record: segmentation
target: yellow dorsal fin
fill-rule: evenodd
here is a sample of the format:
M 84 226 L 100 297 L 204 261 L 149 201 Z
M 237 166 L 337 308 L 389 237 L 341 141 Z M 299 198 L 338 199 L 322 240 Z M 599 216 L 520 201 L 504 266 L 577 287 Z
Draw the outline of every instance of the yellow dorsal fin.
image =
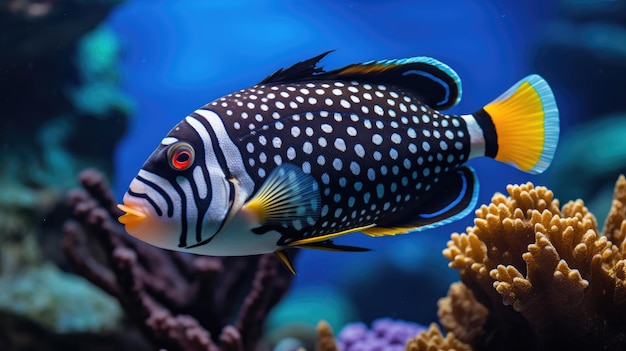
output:
M 537 75 L 531 75 L 521 80 L 499 97 L 484 107 L 493 122 L 497 135 L 498 149 L 495 159 L 504 162 L 512 164 L 521 170 L 534 174 L 543 172 L 550 164 L 555 151 L 559 136 L 559 114 L 553 93 L 545 80 Z
M 274 253 L 275 255 L 281 262 L 293 275 L 297 274 L 290 260 L 284 251 L 280 250 L 282 251 L 275 251 Z

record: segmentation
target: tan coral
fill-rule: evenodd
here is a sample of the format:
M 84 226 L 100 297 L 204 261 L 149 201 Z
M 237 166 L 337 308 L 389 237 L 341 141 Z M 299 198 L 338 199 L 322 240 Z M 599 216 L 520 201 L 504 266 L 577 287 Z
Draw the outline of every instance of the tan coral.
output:
M 560 209 L 559 202 L 546 187 L 534 187 L 531 183 L 507 186 L 508 197 L 501 194 L 494 195 L 491 204 L 481 206 L 476 212 L 475 226 L 467 228 L 467 233 L 453 234 L 443 255 L 450 260 L 449 266 L 460 271 L 463 282 L 474 294 L 477 303 L 490 311 L 488 317 L 482 320 L 474 318 L 472 323 L 480 325 L 467 325 L 468 317 L 447 311 L 446 302 L 439 305 L 443 325 L 477 348 L 484 349 L 529 349 L 574 346 L 598 347 L 618 349 L 626 339 L 626 331 L 622 327 L 626 322 L 626 266 L 624 244 L 626 233 L 626 178 L 620 177 L 616 185 L 613 206 L 605 225 L 606 236 L 600 235 L 595 218 L 586 208 L 581 200 L 569 202 Z M 466 309 L 467 314 L 473 315 L 478 307 L 472 306 Z M 482 328 L 484 335 L 476 337 L 476 331 Z M 447 299 L 453 299 L 455 293 L 452 288 Z
M 316 351 L 337 351 L 338 349 L 334 336 L 332 329 L 329 324 L 325 321 L 320 321 L 317 325 L 316 330 L 317 328 L 317 334 Z
M 472 347 L 458 340 L 452 332 L 448 332 L 444 338 L 438 326 L 434 323 L 432 323 L 427 331 L 421 333 L 407 341 L 405 349 L 407 351 L 473 351 Z
M 468 343 L 481 336 L 484 332 L 483 327 L 488 315 L 488 310 L 481 304 L 476 301 L 472 292 L 462 283 L 458 282 L 451 285 L 447 297 L 440 299 L 438 303 L 438 316 L 441 323 L 447 331 L 453 332 L 459 340 Z

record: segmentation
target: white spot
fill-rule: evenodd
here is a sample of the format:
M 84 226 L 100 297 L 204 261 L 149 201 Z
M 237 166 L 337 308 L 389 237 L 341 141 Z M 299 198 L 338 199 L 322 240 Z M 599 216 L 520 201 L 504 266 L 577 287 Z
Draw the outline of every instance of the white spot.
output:
M 247 106 L 249 109 L 254 109 L 255 105 L 253 104 L 255 103 L 249 102 L 248 101 Z
M 336 149 L 342 152 L 345 152 L 346 150 L 346 145 L 343 139 L 339 138 L 335 139 L 334 145 Z
M 427 115 L 425 114 L 421 116 L 422 121 L 425 123 L 429 123 L 430 121 L 430 117 Z
M 303 162 L 302 167 L 303 172 L 310 174 L 311 170 L 311 166 L 309 162 L 308 161 L 304 161 L 306 162 Z
M 269 93 L 268 95 L 267 93 L 267 98 L 269 99 L 273 99 L 277 96 L 273 93 Z
M 337 87 L 344 87 L 345 85 L 344 83 L 340 82 L 336 82 L 333 84 Z
M 427 152 L 430 151 L 430 144 L 428 142 L 424 141 L 422 144 L 422 149 Z
M 328 213 L 329 209 L 328 205 L 324 205 L 322 208 L 320 215 L 322 216 L 326 216 Z
M 295 159 L 296 155 L 295 149 L 293 147 L 289 147 L 286 154 L 288 159 L 291 160 Z
M 166 146 L 169 145 L 170 145 L 178 141 L 179 139 L 172 137 L 164 137 L 166 138 L 162 139 L 161 144 Z
M 319 155 L 317 158 L 317 163 L 321 166 L 323 166 L 325 163 L 325 157 L 323 155 Z
M 400 135 L 396 133 L 393 133 L 391 137 L 391 141 L 395 143 L 396 144 L 400 144 L 402 139 Z
M 312 144 L 308 141 L 306 141 L 303 145 L 303 151 L 307 154 L 311 154 L 313 150 Z
M 375 173 L 374 169 L 370 168 L 369 168 L 367 172 L 368 179 L 371 181 L 374 181 L 375 179 Z
M 384 127 L 384 123 L 382 121 L 378 120 L 377 122 L 376 120 L 376 127 L 379 129 L 383 129 Z
M 354 185 L 354 189 L 357 191 L 361 191 L 363 186 L 363 183 L 361 182 L 355 182 Z
M 323 173 L 321 177 L 322 182 L 327 185 L 330 183 L 330 178 L 328 174 L 329 173 Z
M 384 115 L 384 111 L 381 106 L 377 105 L 375 105 L 374 108 L 374 112 L 379 115 L 382 116 Z
M 261 110 L 266 111 L 270 110 L 269 109 L 269 107 L 265 104 L 261 104 L 260 106 Z
M 282 159 L 280 155 L 275 155 L 274 158 L 274 163 L 278 166 L 280 166 L 282 163 Z
M 440 143 L 440 148 L 445 151 L 446 150 L 448 149 L 448 144 L 443 140 L 441 140 Z
M 261 176 L 261 178 L 265 177 L 266 173 L 266 172 L 263 168 L 259 168 L 257 172 L 260 178 Z
M 377 145 L 381 145 L 383 141 L 383 139 L 381 135 L 379 134 L 374 134 L 372 137 L 372 142 Z
M 318 140 L 318 144 L 322 147 L 326 147 L 327 145 L 327 141 L 325 137 L 319 137 Z
M 291 133 L 292 137 L 297 138 L 300 134 L 300 128 L 296 126 L 293 126 L 291 129 Z
M 340 122 L 344 119 L 343 118 L 341 114 L 341 113 L 336 112 L 335 114 L 334 112 L 334 117 L 335 121 Z
M 274 137 L 272 140 L 272 144 L 274 148 L 280 148 L 282 145 L 282 140 L 278 137 Z
M 459 127 L 460 125 L 460 123 L 458 119 L 454 118 L 453 120 L 452 118 L 452 125 L 455 127 Z
M 285 107 L 284 103 L 280 101 L 276 101 L 275 104 L 275 106 L 279 109 L 284 109 Z
M 306 112 L 305 116 L 306 120 L 312 121 L 314 118 L 314 116 L 312 112 Z
M 301 91 L 300 92 L 305 95 L 309 94 L 309 90 L 305 88 L 303 88 L 299 90 Z
M 342 91 L 339 89 L 334 89 L 333 88 L 332 93 L 337 96 L 341 96 L 342 95 Z
M 305 134 L 310 137 L 312 136 L 314 132 L 312 128 L 310 127 L 306 127 L 305 130 Z
M 342 162 L 339 158 L 335 158 L 333 161 L 333 167 L 336 169 L 334 170 L 340 171 L 342 168 Z
M 454 145 L 457 150 L 461 150 L 463 149 L 463 145 L 462 143 L 457 141 Z M 461 156 L 463 156 L 462 154 Z
M 453 154 L 449 154 L 447 157 L 447 162 L 449 163 L 453 163 L 454 161 L 454 156 Z
M 359 164 L 353 161 L 350 164 L 350 169 L 354 175 L 359 175 L 360 173 L 360 168 Z
M 309 97 L 308 101 L 310 105 L 311 104 L 315 104 L 317 103 L 317 99 L 314 97 Z
M 455 138 L 454 137 L 454 133 L 450 130 L 446 130 L 445 133 L 446 138 L 451 139 Z
M 316 93 L 319 95 L 324 95 L 325 93 L 326 92 L 322 89 L 316 89 L 315 92 Z
M 290 108 L 295 109 L 299 106 L 297 104 L 295 101 L 291 101 L 289 104 Z
M 351 105 L 350 104 L 347 100 L 343 99 L 341 99 L 340 103 L 342 107 L 347 109 L 350 108 Z
M 347 88 L 349 89 L 348 90 L 353 93 L 357 93 L 359 91 L 358 88 L 354 87 L 356 86 L 351 86 Z
M 234 122 L 233 127 L 238 130 L 242 127 L 241 126 L 239 122 Z
M 389 152 L 390 157 L 395 160 L 396 158 L 397 160 L 398 155 L 398 151 L 396 150 L 397 149 L 391 148 Z
M 417 137 L 415 129 L 411 128 L 410 127 L 407 131 L 407 135 L 411 138 L 415 138 Z
M 359 103 L 360 101 L 360 99 L 355 95 L 351 95 L 350 98 L 351 99 L 353 103 Z
M 410 169 L 411 167 L 411 161 L 409 159 L 405 158 L 403 162 L 403 164 L 406 169 Z
M 282 130 L 284 128 L 284 124 L 282 122 L 278 121 L 274 124 L 274 125 L 277 130 Z
M 427 167 L 423 169 L 423 174 L 425 177 L 429 176 L 430 172 L 430 169 Z
M 262 151 L 259 155 L 259 161 L 262 163 L 266 163 L 267 161 L 267 155 L 263 152 Z
M 380 161 L 382 159 L 382 155 L 379 151 L 375 151 L 373 154 L 373 156 L 375 160 Z
M 378 184 L 376 188 L 377 196 L 378 198 L 382 198 L 383 197 L 385 192 L 384 189 L 384 185 L 382 184 Z
M 416 153 L 417 151 L 417 146 L 415 145 L 416 144 L 410 143 L 408 147 L 408 150 L 412 153 Z
M 333 129 L 331 125 L 325 123 L 321 125 L 321 127 L 322 131 L 326 133 L 332 133 Z
M 348 127 L 346 130 L 348 135 L 353 137 L 357 135 L 357 130 L 353 127 Z
M 262 136 L 259 136 L 258 140 L 261 145 L 265 145 L 267 144 L 267 140 L 265 136 L 261 135 Z
M 246 148 L 249 153 L 253 153 L 254 151 L 254 146 L 250 141 L 248 144 L 247 142 Z
M 339 218 L 342 212 L 342 210 L 343 209 L 339 208 L 337 209 L 336 209 L 334 214 L 335 216 L 335 218 Z
M 363 98 L 367 100 L 372 100 L 372 95 L 369 93 L 367 92 L 363 94 Z
M 283 98 L 287 98 L 289 97 L 289 93 L 288 93 L 284 91 L 282 92 L 280 92 L 280 94 Z
M 354 147 L 354 150 L 357 155 L 358 156 L 362 158 L 365 156 L 365 151 L 364 147 L 360 144 L 356 144 Z

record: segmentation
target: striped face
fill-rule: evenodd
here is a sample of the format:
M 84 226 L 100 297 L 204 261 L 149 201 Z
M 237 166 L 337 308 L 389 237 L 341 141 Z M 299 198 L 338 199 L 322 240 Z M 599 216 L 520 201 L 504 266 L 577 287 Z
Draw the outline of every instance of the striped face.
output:
M 241 206 L 242 200 L 248 197 L 254 189 L 254 183 L 248 175 L 238 148 L 229 138 L 222 120 L 217 115 L 200 110 L 186 118 L 173 128 L 149 158 L 131 184 L 124 198 L 126 209 L 131 208 L 138 212 L 141 218 L 132 217 L 130 223 L 126 223 L 126 229 L 130 234 L 159 247 L 183 249 L 195 252 L 194 248 L 206 245 L 214 240 L 217 233 L 221 230 L 233 208 Z
M 460 79 L 449 67 L 431 58 L 375 61 L 322 73 L 315 66 L 321 55 L 275 73 L 256 86 L 227 95 L 198 109 L 173 128 L 149 158 L 131 184 L 120 207 L 126 214 L 119 218 L 130 234 L 159 247 L 208 255 L 247 255 L 274 252 L 293 270 L 282 250 L 290 247 L 340 250 L 357 249 L 333 244 L 331 238 L 356 231 L 373 236 L 392 235 L 445 224 L 466 215 L 475 205 L 478 187 L 473 170 L 463 164 L 472 157 L 488 156 L 510 163 L 527 172 L 542 172 L 551 160 L 558 137 L 558 116 L 551 91 L 539 76 L 528 76 L 477 113 L 458 116 L 444 114 L 434 108 L 449 108 L 460 100 Z M 524 122 L 530 115 L 532 123 Z

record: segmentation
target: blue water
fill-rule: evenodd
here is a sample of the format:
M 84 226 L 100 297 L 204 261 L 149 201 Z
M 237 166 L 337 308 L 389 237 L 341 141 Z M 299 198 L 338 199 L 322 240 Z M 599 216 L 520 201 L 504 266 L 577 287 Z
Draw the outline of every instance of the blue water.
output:
M 453 67 L 463 80 L 463 99 L 450 113 L 470 113 L 496 97 L 523 76 L 532 73 L 533 46 L 555 9 L 553 3 L 540 0 L 514 1 L 447 0 L 327 1 L 161 1 L 135 0 L 124 3 L 111 14 L 108 23 L 120 36 L 124 49 L 123 65 L 124 89 L 138 104 L 129 132 L 118 148 L 116 156 L 115 192 L 120 198 L 132 178 L 165 134 L 181 119 L 196 108 L 232 91 L 253 85 L 275 70 L 332 49 L 337 50 L 322 62 L 328 68 L 375 59 L 398 58 L 424 55 L 434 57 Z M 376 250 L 370 253 L 352 254 L 305 251 L 297 260 L 296 290 L 312 285 L 358 286 L 368 279 L 377 299 L 372 302 L 372 310 L 381 315 L 402 316 L 402 305 L 423 308 L 427 313 L 410 319 L 425 323 L 435 320 L 435 300 L 446 293 L 448 282 L 457 279 L 456 272 L 449 271 L 441 252 L 452 231 L 461 231 L 472 222 L 472 215 L 460 221 L 432 231 L 392 238 L 370 239 L 358 234 L 340 239 L 341 243 L 367 246 Z M 471 161 L 478 174 L 481 184 L 479 203 L 487 202 L 495 191 L 505 191 L 505 185 L 530 180 L 541 184 L 542 178 L 525 174 L 491 160 Z M 421 296 L 423 302 L 399 299 L 386 291 L 404 288 L 400 285 L 404 276 L 412 277 L 411 285 L 429 292 Z M 392 280 L 378 285 L 376 279 L 386 275 Z M 440 284 L 430 283 L 439 278 Z

